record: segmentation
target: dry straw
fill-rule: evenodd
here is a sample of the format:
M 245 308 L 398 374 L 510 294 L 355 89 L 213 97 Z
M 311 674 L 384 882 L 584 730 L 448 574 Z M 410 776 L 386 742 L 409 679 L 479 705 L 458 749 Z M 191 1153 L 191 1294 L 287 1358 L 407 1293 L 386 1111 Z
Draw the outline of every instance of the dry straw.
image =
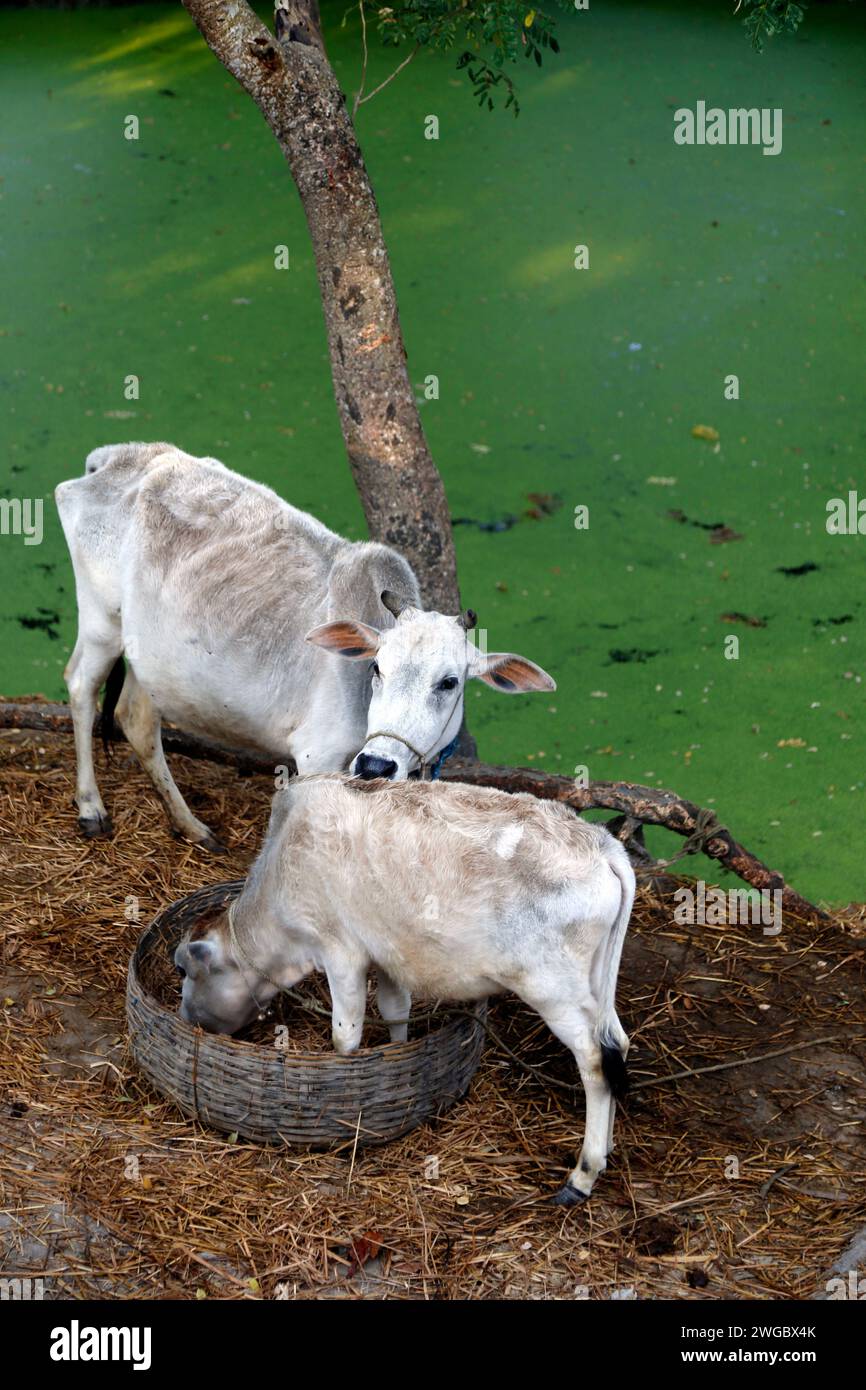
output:
M 381 1147 L 356 1147 L 354 1132 L 330 1149 L 307 1151 L 232 1138 L 181 1114 L 143 1076 L 127 1049 L 124 997 L 128 961 L 145 924 L 168 905 L 216 879 L 244 877 L 261 840 L 272 788 L 267 778 L 240 778 L 230 769 L 173 757 L 174 774 L 193 807 L 231 846 L 220 861 L 172 837 L 146 775 L 124 749 L 98 775 L 117 828 L 112 841 L 84 843 L 75 832 L 73 748 L 67 735 L 7 733 L 0 736 L 0 1259 L 4 1272 L 44 1277 L 46 1297 L 455 1299 L 612 1297 L 807 1299 L 824 1289 L 828 1270 L 866 1220 L 866 1005 L 862 980 L 866 913 L 861 907 L 823 924 L 786 916 L 779 937 L 763 937 L 760 927 L 680 925 L 674 921 L 671 887 L 641 889 L 625 950 L 617 1003 L 633 1042 L 630 1060 L 635 1082 L 653 1081 L 617 1113 L 617 1149 L 589 1204 L 564 1214 L 548 1202 L 571 1164 L 584 1119 L 581 1091 L 558 1090 L 523 1070 L 489 1040 L 467 1094 L 444 1115 Z M 489 1009 L 494 1029 L 518 1056 L 565 1083 L 575 1082 L 573 1062 L 530 1009 L 504 998 Z M 315 1051 L 327 1049 L 327 1019 L 313 1022 Z M 739 1064 L 711 1074 L 673 1076 L 728 1061 Z M 775 1058 L 766 1055 L 800 1042 L 811 1045 Z

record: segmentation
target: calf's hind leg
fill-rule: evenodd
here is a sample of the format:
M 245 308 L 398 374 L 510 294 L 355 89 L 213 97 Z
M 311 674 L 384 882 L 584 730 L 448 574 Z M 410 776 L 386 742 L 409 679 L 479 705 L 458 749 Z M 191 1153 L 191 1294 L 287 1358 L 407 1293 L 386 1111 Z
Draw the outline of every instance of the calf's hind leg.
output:
M 586 1098 L 586 1120 L 584 1138 L 576 1168 L 569 1173 L 566 1183 L 554 1199 L 557 1205 L 572 1205 L 588 1198 L 600 1172 L 606 1168 L 612 1125 L 611 1109 L 613 1098 L 603 1071 L 601 1048 L 592 1036 L 591 1030 L 584 1026 L 570 1046 L 577 1062 Z
M 570 1172 L 566 1183 L 553 1200 L 558 1205 L 571 1206 L 589 1197 L 598 1174 L 604 1170 L 611 1143 L 613 1097 L 603 1070 L 601 1048 L 594 1034 L 596 1017 L 593 1010 L 564 1006 L 561 1000 L 540 1005 L 535 1001 L 527 1000 L 535 1007 L 556 1037 L 570 1049 L 577 1063 L 585 1093 L 586 1107 L 585 1133 L 576 1168 Z
M 204 823 L 197 819 L 186 804 L 169 770 L 162 745 L 160 716 L 151 698 L 136 679 L 133 669 L 129 665 L 116 712 L 117 720 L 152 781 L 178 831 L 192 841 L 214 852 L 224 852 L 224 848 Z

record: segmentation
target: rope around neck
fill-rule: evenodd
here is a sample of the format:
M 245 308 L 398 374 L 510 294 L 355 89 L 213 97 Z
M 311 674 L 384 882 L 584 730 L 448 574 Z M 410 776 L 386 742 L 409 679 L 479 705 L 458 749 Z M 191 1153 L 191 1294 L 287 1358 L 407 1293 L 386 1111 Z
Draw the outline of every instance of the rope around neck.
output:
M 429 780 L 434 781 L 439 779 L 444 762 L 452 755 L 457 748 L 459 741 L 459 733 L 444 747 L 435 756 L 434 760 L 430 762 L 431 754 L 424 755 L 403 737 L 390 731 L 377 731 L 367 737 L 366 743 L 377 737 L 387 737 L 403 743 L 418 760 L 420 777 L 423 781 L 425 772 L 429 770 Z
M 255 977 L 264 981 L 281 993 L 284 987 L 258 968 L 243 949 L 238 938 L 234 922 L 234 909 L 236 905 L 236 899 L 232 899 L 227 911 L 228 932 L 230 944 L 233 954 L 247 965 Z M 252 988 L 245 978 L 244 982 L 252 1000 L 263 1015 L 268 1006 L 259 1002 Z
M 452 741 L 435 756 L 435 761 L 431 764 L 430 760 L 435 754 L 435 744 L 444 733 L 453 718 L 463 694 L 461 687 L 432 747 L 426 754 L 422 753 L 403 736 L 390 731 L 377 731 L 366 736 L 363 747 L 376 737 L 390 738 L 402 743 L 418 759 L 420 776 L 423 780 L 426 769 L 430 767 L 430 780 L 438 780 L 443 762 L 455 751 L 459 740 L 459 731 Z

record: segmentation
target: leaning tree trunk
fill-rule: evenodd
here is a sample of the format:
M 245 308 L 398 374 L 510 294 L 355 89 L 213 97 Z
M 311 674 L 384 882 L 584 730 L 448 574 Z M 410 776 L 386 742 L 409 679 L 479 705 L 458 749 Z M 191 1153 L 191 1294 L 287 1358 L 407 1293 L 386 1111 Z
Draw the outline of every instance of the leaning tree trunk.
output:
M 426 606 L 451 613 L 460 611 L 451 523 L 443 484 L 427 447 L 408 371 L 392 277 L 377 206 L 344 97 L 325 52 L 316 0 L 285 0 L 277 15 L 279 38 L 268 32 L 245 0 L 182 0 L 212 51 L 255 101 L 282 148 L 300 195 L 312 239 L 327 330 L 336 401 L 352 473 L 361 497 L 371 536 L 400 550 L 414 567 Z

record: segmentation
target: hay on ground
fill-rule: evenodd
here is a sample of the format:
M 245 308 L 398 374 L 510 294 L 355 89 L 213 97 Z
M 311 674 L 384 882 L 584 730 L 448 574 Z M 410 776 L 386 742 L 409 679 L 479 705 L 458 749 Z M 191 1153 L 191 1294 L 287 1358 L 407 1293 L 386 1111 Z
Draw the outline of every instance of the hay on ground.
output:
M 127 960 L 139 934 L 156 911 L 199 885 L 244 875 L 265 829 L 271 785 L 219 767 L 176 758 L 175 774 L 192 807 L 231 847 L 220 860 L 172 837 L 148 780 L 126 749 L 98 773 L 116 828 L 111 841 L 84 842 L 77 834 L 73 803 L 74 755 L 66 737 L 12 732 L 0 736 L 0 1069 L 0 1260 L 5 1274 L 43 1278 L 46 1297 L 381 1298 L 808 1298 L 823 1290 L 827 1272 L 866 1219 L 866 1166 L 863 1140 L 866 1027 L 863 986 L 864 909 L 819 925 L 786 917 L 780 936 L 764 936 L 760 926 L 682 926 L 673 919 L 671 886 L 642 889 L 620 973 L 619 1009 L 633 1042 L 630 1064 L 637 1089 L 617 1120 L 617 1149 L 589 1204 L 565 1213 L 548 1202 L 573 1160 L 583 1116 L 582 1093 L 548 1086 L 489 1043 L 469 1095 L 441 1119 L 381 1149 L 298 1152 L 235 1142 L 184 1119 L 145 1082 L 129 1061 L 123 1034 Z M 574 1082 L 573 1062 L 533 1013 L 512 998 L 495 1002 L 490 1020 L 509 1048 L 562 1082 Z M 657 1084 L 675 1073 L 779 1052 L 763 1061 Z

